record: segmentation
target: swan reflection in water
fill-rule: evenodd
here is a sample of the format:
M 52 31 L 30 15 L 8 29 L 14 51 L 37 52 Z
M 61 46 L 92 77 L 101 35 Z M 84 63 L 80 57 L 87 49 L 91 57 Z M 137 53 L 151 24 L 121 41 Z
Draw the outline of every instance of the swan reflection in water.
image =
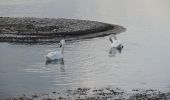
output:
M 64 59 L 56 60 L 58 59 L 54 60 L 46 60 L 45 65 L 53 64 L 57 64 L 64 65 Z
M 60 66 L 60 70 L 61 72 L 65 72 L 65 68 L 64 61 L 62 58 L 61 60 L 57 60 L 49 61 L 48 60 L 45 62 L 46 68 L 47 66 L 48 65 L 59 65 Z
M 122 49 L 115 48 L 111 47 L 113 48 L 110 48 L 109 52 L 109 56 L 112 57 L 116 55 L 117 53 L 121 53 L 122 51 Z

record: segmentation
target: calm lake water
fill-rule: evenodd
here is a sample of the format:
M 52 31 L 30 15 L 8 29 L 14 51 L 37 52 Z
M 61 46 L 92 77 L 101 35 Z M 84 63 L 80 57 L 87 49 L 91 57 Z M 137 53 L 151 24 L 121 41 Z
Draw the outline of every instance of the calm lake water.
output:
M 83 40 L 68 42 L 66 44 L 64 54 L 64 65 L 60 64 L 55 64 L 45 65 L 45 60 L 44 55 L 51 51 L 59 50 L 57 43 L 55 44 L 47 44 L 41 45 L 37 44 L 33 45 L 0 43 L 0 96 L 9 96 L 18 95 L 24 93 L 51 92 L 60 89 L 67 89 L 79 87 L 118 87 L 130 92 L 133 89 L 139 88 L 140 89 L 157 89 L 165 92 L 170 91 L 170 39 L 170 0 L 0 0 L 0 16 L 14 16 L 21 17 L 25 16 L 34 17 L 66 18 L 85 19 L 121 25 L 127 28 L 127 31 L 117 36 L 123 42 L 124 46 L 122 53 L 118 53 L 114 56 L 109 56 L 110 44 L 107 36 L 98 38 Z

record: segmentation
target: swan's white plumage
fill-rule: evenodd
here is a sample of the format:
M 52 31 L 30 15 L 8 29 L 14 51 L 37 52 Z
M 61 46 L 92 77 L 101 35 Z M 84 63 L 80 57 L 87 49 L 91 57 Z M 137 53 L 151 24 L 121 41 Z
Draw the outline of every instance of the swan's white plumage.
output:
M 55 51 L 53 52 L 51 52 L 46 55 L 46 59 L 49 60 L 56 60 L 63 59 L 63 54 L 60 53 L 62 52 Z
M 109 38 L 109 39 L 111 43 L 111 47 L 114 48 L 120 48 L 118 49 L 122 48 L 121 49 L 123 48 L 123 44 L 122 46 L 120 39 L 119 41 L 115 35 L 111 35 Z
M 112 44 L 111 42 L 111 47 L 117 48 L 118 47 L 121 45 L 121 41 L 119 40 L 114 40 Z
M 60 52 L 58 51 L 50 52 L 46 55 L 46 59 L 47 61 L 60 60 L 64 58 L 63 54 L 64 48 L 65 40 L 61 40 L 60 43 L 61 47 L 61 51 Z

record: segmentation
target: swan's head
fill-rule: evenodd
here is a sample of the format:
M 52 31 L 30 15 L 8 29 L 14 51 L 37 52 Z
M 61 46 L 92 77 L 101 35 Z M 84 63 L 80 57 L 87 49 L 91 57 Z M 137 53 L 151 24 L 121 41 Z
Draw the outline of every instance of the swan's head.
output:
M 66 40 L 62 39 L 59 44 L 60 48 L 65 45 L 65 41 Z
M 112 44 L 114 40 L 118 40 L 117 39 L 116 35 L 112 34 L 113 35 L 110 35 L 109 39 Z

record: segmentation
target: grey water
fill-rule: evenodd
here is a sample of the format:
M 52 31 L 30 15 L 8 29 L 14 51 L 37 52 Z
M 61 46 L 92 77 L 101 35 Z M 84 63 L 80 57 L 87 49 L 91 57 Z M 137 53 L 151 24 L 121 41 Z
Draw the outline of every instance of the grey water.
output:
M 49 92 L 55 91 L 61 89 L 67 89 L 81 87 L 95 87 L 99 88 L 106 87 L 117 87 L 129 92 L 133 89 L 157 89 L 161 91 L 168 92 L 170 91 L 170 38 L 170 1 L 168 0 L 0 0 L 0 16 L 23 17 L 38 17 L 61 18 L 67 18 L 91 20 L 121 25 L 128 29 L 127 31 L 118 35 L 118 37 L 124 45 L 122 52 L 114 55 L 109 55 L 110 43 L 108 39 L 108 36 L 91 39 L 81 40 L 66 42 L 64 54 L 64 64 L 53 64 L 45 65 L 45 55 L 51 51 L 60 50 L 57 43 L 40 45 L 38 44 L 30 45 L 32 44 L 18 44 L 0 43 L 0 96 L 10 96 L 19 95 L 25 93 L 25 94 Z

